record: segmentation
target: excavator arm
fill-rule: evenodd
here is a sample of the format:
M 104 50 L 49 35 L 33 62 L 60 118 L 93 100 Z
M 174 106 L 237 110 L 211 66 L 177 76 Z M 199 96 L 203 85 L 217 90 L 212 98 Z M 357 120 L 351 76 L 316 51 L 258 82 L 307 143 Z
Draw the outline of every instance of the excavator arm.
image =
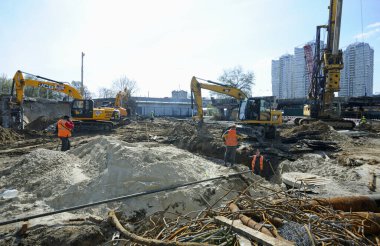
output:
M 16 103 L 21 105 L 24 97 L 24 87 L 27 86 L 42 88 L 63 93 L 75 99 L 83 99 L 83 98 L 79 91 L 74 87 L 69 85 L 69 84 L 56 81 L 39 76 L 32 75 L 18 70 L 15 74 L 13 78 L 13 85 L 15 89 L 16 93 Z M 42 81 L 31 79 L 24 79 L 23 73 L 34 76 L 39 79 L 43 79 L 46 81 Z
M 193 76 L 191 82 L 191 90 L 192 108 L 193 110 L 193 103 L 194 99 L 197 106 L 197 111 L 198 117 L 200 121 L 203 121 L 203 117 L 202 98 L 201 89 L 205 89 L 223 94 L 228 95 L 235 98 L 239 100 L 243 100 L 247 98 L 247 97 L 244 92 L 237 88 L 222 84 L 208 80 L 204 80 L 208 82 L 209 83 L 200 83 L 197 79 L 201 80 L 200 79 Z
M 128 92 L 126 87 L 124 90 L 125 91 L 119 91 L 116 96 L 115 101 L 115 107 L 122 107 L 122 103 L 123 99 L 126 100 L 128 99 Z

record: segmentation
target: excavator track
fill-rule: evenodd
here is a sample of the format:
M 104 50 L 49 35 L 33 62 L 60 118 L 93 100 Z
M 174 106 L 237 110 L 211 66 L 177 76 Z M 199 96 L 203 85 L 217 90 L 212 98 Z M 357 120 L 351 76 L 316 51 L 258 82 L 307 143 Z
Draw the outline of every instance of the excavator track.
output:
M 312 123 L 320 120 L 321 121 L 331 126 L 336 130 L 352 130 L 356 125 L 354 121 L 342 119 L 321 119 L 309 118 L 305 118 L 300 120 L 299 121 L 299 125 L 303 125 Z
M 74 123 L 74 132 L 93 131 L 103 131 L 108 132 L 114 129 L 116 125 L 115 124 L 114 122 L 108 121 L 73 121 Z

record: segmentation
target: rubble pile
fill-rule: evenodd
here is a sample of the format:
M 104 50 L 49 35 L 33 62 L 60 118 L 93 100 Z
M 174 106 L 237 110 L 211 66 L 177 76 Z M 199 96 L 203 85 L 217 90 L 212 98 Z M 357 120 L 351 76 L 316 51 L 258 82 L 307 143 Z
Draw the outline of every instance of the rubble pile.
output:
M 134 235 L 121 225 L 116 215 L 111 211 L 110 216 L 118 229 L 123 232 L 123 236 L 133 245 L 140 245 L 143 241 L 145 245 L 156 245 L 161 240 L 162 245 L 168 245 L 174 241 L 179 245 L 189 243 L 197 243 L 215 245 L 240 245 L 244 242 L 251 243 L 271 242 L 273 245 L 376 245 L 374 236 L 380 233 L 379 217 L 373 213 L 341 210 L 334 210 L 334 206 L 327 206 L 328 200 L 318 199 L 312 200 L 303 195 L 299 196 L 288 192 L 283 192 L 256 185 L 254 190 L 266 190 L 266 196 L 250 195 L 250 188 L 244 191 L 232 200 L 227 202 L 222 207 L 210 207 L 184 215 L 180 215 L 172 220 L 166 213 L 156 213 L 145 220 L 134 224 Z M 249 233 L 250 229 L 255 229 L 256 233 Z M 123 220 L 123 224 L 129 223 Z
M 12 129 L 4 128 L 0 126 L 0 144 L 4 146 L 6 145 L 22 139 L 23 139 L 23 136 L 18 133 Z
M 310 150 L 318 150 L 339 151 L 342 147 L 351 146 L 352 144 L 352 139 L 348 136 L 341 134 L 325 123 L 321 121 L 317 121 L 312 123 L 299 126 L 289 129 L 282 129 L 281 134 L 283 144 L 284 143 L 295 143 L 295 148 L 291 151 L 296 152 L 310 152 Z
M 295 161 L 285 160 L 280 163 L 277 171 L 279 174 L 291 172 L 297 172 L 313 174 L 326 178 L 330 181 L 325 185 L 316 187 L 312 190 L 320 196 L 333 196 L 346 195 L 365 194 L 369 191 L 367 186 L 368 182 L 367 174 L 366 176 L 360 167 L 354 168 L 341 165 L 337 159 L 331 159 L 325 154 L 308 153 L 301 156 Z
M 29 130 L 42 131 L 49 127 L 50 125 L 55 123 L 56 121 L 57 123 L 58 118 L 55 118 L 53 119 L 46 116 L 41 116 L 39 117 L 33 121 L 26 125 L 25 129 Z
M 283 129 L 283 131 L 281 131 L 281 136 L 285 138 L 300 137 L 308 138 L 306 137 L 308 136 L 313 136 L 314 139 L 326 140 L 345 141 L 349 139 L 351 139 L 350 138 L 342 134 L 340 134 L 333 128 L 327 124 L 321 121 L 317 121 L 310 124 L 308 124 L 292 127 L 294 128 L 287 129 Z
M 210 128 L 206 123 L 202 127 L 196 126 L 196 123 L 184 122 L 175 122 L 166 132 L 165 134 L 168 138 L 167 143 L 171 143 L 180 148 L 185 149 L 194 153 L 199 153 L 207 156 L 216 158 L 223 159 L 224 147 L 223 142 L 221 137 L 223 133 L 223 127 L 215 124 Z

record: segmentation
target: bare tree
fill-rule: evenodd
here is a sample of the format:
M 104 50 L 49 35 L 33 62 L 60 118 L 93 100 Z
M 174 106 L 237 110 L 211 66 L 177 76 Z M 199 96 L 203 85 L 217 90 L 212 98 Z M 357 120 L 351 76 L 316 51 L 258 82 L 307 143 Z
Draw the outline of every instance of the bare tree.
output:
M 250 71 L 244 72 L 242 67 L 241 66 L 237 66 L 231 69 L 226 69 L 224 70 L 222 75 L 218 78 L 218 80 L 227 85 L 237 88 L 241 89 L 248 97 L 250 97 L 252 93 L 252 87 L 254 84 L 255 76 L 253 71 Z M 216 93 L 210 93 L 218 97 L 224 97 L 226 96 Z
M 92 94 L 91 92 L 85 84 L 84 87 L 84 95 L 81 96 L 85 99 L 92 99 Z M 73 81 L 72 80 L 71 85 L 74 87 L 79 91 L 81 91 L 81 82 L 79 81 Z
M 132 80 L 127 77 L 127 76 L 124 75 L 119 78 L 113 81 L 112 88 L 113 90 L 117 92 L 120 91 L 124 91 L 125 87 L 127 90 L 128 94 L 128 98 L 129 98 L 135 94 L 138 90 L 137 84 L 135 80 Z
M 2 74 L 0 78 L 0 94 L 10 94 L 12 85 L 12 79 L 8 79 L 6 75 L 4 74 Z
M 116 96 L 116 92 L 113 90 L 103 87 L 102 87 L 98 89 L 98 94 L 99 98 L 114 98 Z

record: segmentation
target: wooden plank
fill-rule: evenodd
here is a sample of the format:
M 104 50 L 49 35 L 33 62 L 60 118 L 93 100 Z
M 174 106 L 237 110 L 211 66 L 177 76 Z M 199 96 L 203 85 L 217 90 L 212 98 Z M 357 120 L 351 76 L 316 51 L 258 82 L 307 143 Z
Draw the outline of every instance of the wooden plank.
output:
M 311 189 L 316 187 L 314 186 L 322 186 L 332 182 L 328 179 L 320 176 L 306 173 L 294 172 L 290 172 L 288 173 L 283 173 L 282 176 L 282 182 L 286 184 L 287 185 L 297 188 L 307 188 L 305 189 L 311 188 Z
M 237 239 L 239 243 L 240 246 L 250 246 L 252 245 L 250 240 L 245 237 L 238 235 L 237 234 Z
M 240 221 L 233 221 L 223 216 L 217 216 L 213 218 L 216 222 L 216 223 L 227 226 L 230 226 L 232 230 L 240 234 L 245 237 L 250 238 L 261 244 L 265 245 L 274 246 L 285 246 L 296 245 L 292 242 L 284 240 L 280 240 L 276 238 L 271 237 L 258 231 L 248 227 L 244 225 Z

